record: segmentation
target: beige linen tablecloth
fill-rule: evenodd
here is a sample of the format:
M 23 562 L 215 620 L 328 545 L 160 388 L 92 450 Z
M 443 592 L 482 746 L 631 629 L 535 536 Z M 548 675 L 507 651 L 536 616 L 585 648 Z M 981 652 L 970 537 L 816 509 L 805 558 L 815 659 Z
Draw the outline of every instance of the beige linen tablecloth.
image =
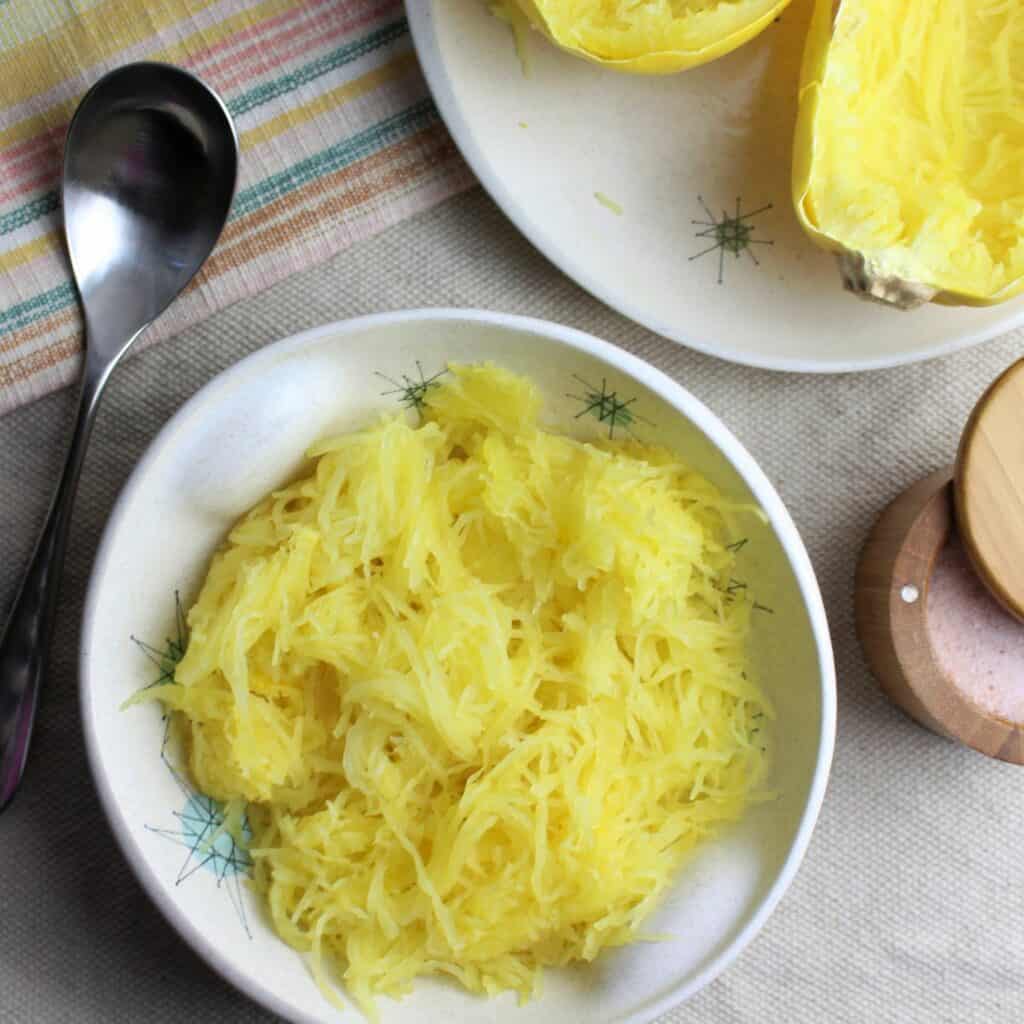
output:
M 50 672 L 24 788 L 0 822 L 0 1021 L 4 1024 L 92 1024 L 269 1021 L 270 1016 L 230 988 L 196 958 L 149 904 L 114 844 L 89 781 L 78 722 L 76 656 L 83 591 L 98 540 L 118 490 L 157 429 L 204 382 L 241 356 L 284 335 L 333 319 L 393 308 L 434 305 L 486 307 L 550 318 L 596 333 L 651 361 L 705 400 L 753 452 L 791 509 L 819 573 L 833 629 L 840 690 L 838 742 L 832 782 L 812 845 L 796 882 L 758 939 L 717 983 L 663 1018 L 662 1024 L 794 1024 L 908 1022 L 963 1024 L 1018 1020 L 1024 1015 L 1024 769 L 996 763 L 921 730 L 883 700 L 863 665 L 852 628 L 852 577 L 858 548 L 880 507 L 914 479 L 950 460 L 967 413 L 985 386 L 1024 349 L 1020 334 L 942 361 L 862 376 L 796 377 L 743 369 L 691 353 L 622 319 L 582 292 L 532 250 L 478 190 L 404 223 L 131 359 L 116 375 L 99 419 L 79 496 Z M 8 607 L 56 479 L 73 398 L 66 390 L 0 418 L 0 614 Z

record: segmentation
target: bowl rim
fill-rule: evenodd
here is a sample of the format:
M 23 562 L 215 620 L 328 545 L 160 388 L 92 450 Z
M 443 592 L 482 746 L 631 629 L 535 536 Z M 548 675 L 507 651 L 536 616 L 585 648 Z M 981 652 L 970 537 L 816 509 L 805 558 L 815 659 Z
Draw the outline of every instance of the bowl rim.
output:
M 476 309 L 424 308 L 367 315 L 321 325 L 272 342 L 223 369 L 196 391 L 157 432 L 118 494 L 100 540 L 88 582 L 80 636 L 78 698 L 88 764 L 105 815 L 118 846 L 151 902 L 185 942 L 238 991 L 293 1024 L 320 1024 L 320 1019 L 283 1000 L 269 985 L 246 978 L 167 896 L 145 857 L 135 847 L 106 772 L 104 755 L 93 729 L 89 701 L 94 688 L 89 643 L 99 604 L 99 582 L 111 557 L 114 536 L 120 531 L 130 504 L 156 458 L 168 447 L 186 423 L 218 402 L 238 377 L 274 363 L 284 354 L 315 346 L 328 338 L 344 338 L 380 328 L 429 322 L 474 323 L 532 334 L 600 359 L 644 385 L 697 427 L 734 468 L 760 504 L 780 542 L 795 577 L 810 622 L 818 660 L 821 712 L 814 774 L 794 838 L 774 882 L 745 925 L 704 969 L 685 983 L 618 1019 L 617 1024 L 645 1024 L 693 995 L 720 975 L 758 934 L 792 882 L 805 855 L 824 798 L 834 750 L 837 696 L 834 658 L 825 609 L 809 555 L 782 500 L 749 452 L 713 412 L 679 383 L 638 357 L 583 331 L 541 319 Z

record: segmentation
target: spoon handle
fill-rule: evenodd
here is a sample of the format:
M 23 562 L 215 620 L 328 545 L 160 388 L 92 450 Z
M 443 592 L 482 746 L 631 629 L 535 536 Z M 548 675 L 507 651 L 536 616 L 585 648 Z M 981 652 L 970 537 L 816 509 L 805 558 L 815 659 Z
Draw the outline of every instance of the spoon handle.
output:
M 43 529 L 0 642 L 0 812 L 10 803 L 23 774 L 54 621 L 74 498 L 99 399 L 107 374 L 94 371 L 87 361 L 80 397 L 76 425 L 62 474 Z

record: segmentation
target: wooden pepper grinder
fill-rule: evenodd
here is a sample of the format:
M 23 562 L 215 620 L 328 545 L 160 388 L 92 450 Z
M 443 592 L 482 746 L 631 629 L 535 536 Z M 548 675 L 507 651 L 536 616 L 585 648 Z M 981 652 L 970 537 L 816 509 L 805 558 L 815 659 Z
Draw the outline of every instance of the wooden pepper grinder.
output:
M 856 619 L 859 638 L 871 668 L 889 697 L 920 723 L 992 757 L 1024 765 L 1024 359 L 1010 367 L 985 393 L 967 422 L 955 466 L 938 471 L 905 491 L 880 516 L 861 554 L 856 577 Z

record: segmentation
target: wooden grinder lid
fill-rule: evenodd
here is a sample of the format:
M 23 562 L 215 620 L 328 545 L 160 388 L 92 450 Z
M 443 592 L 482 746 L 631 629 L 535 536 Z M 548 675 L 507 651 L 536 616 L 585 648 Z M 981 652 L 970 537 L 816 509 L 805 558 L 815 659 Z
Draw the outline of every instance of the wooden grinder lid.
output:
M 1013 615 L 1024 621 L 1024 359 L 1012 366 L 994 382 L 977 405 L 963 434 L 955 470 L 954 487 L 956 513 L 960 536 L 978 575 L 998 601 Z

